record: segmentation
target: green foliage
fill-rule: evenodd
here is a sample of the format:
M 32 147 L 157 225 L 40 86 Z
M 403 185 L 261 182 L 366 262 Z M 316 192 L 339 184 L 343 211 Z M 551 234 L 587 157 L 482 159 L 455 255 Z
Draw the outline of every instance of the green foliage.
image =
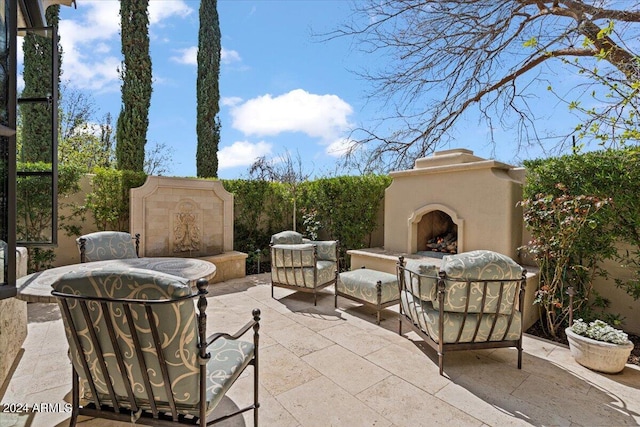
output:
M 123 67 L 121 71 L 122 85 L 122 108 L 117 121 L 116 136 L 116 153 L 117 165 L 120 170 L 143 171 L 145 156 L 145 146 L 147 141 L 148 117 L 152 88 L 152 66 L 149 50 L 148 19 L 148 0 L 122 0 L 120 3 L 122 52 L 124 57 Z
M 130 189 L 141 186 L 146 181 L 146 173 L 135 171 L 125 171 L 103 168 L 97 168 L 95 171 L 95 176 L 93 180 L 93 191 L 86 196 L 86 208 L 90 209 L 93 213 L 96 225 L 99 230 L 104 230 L 127 231 L 129 226 Z
M 298 216 L 301 222 L 299 229 L 305 230 L 307 238 L 334 239 L 341 241 L 341 258 L 345 258 L 346 250 L 371 246 L 368 238 L 375 228 L 377 215 L 385 190 L 392 180 L 387 176 L 369 176 L 328 178 L 302 182 L 299 189 L 298 208 L 302 214 Z M 287 184 L 260 180 L 223 180 L 224 187 L 234 195 L 234 206 L 235 216 L 234 231 L 235 249 L 251 254 L 260 249 L 263 256 L 267 256 L 271 234 L 292 228 L 290 211 L 294 208 Z M 341 263 L 344 268 L 348 267 L 348 263 Z
M 219 110 L 219 79 L 221 48 L 221 37 L 219 21 L 217 10 L 217 0 L 200 1 L 199 17 L 200 21 L 197 59 L 198 67 L 198 72 L 196 84 L 197 102 L 197 121 L 196 125 L 197 141 L 196 165 L 198 177 L 217 177 L 218 167 L 218 158 L 217 154 L 220 137 L 220 122 L 217 117 Z
M 391 184 L 391 178 L 387 176 L 371 175 L 363 176 L 348 176 L 329 178 L 324 178 L 313 181 L 308 181 L 302 184 L 299 205 L 306 212 L 315 212 L 315 220 L 322 224 L 320 233 L 323 238 L 339 240 L 341 250 L 342 266 L 348 269 L 349 263 L 346 256 L 346 251 L 352 249 L 358 249 L 370 246 L 370 235 L 375 230 L 377 216 L 385 189 Z
M 23 76 L 25 85 L 20 98 L 44 98 L 52 93 L 52 42 L 51 38 L 30 31 L 24 38 L 23 44 L 24 58 L 24 71 Z M 19 154 L 19 159 L 26 162 L 52 162 L 52 139 L 51 110 L 47 103 L 25 103 L 20 106 L 22 129 L 21 133 L 22 141 L 22 150 Z M 59 4 L 47 8 L 46 15 L 47 24 L 51 26 L 57 26 L 59 19 Z M 59 48 L 58 59 L 58 68 L 57 72 L 59 76 L 61 63 L 61 51 Z M 59 85 L 59 77 L 53 84 Z
M 234 194 L 234 232 L 235 248 L 240 251 L 252 254 L 257 250 L 261 250 L 266 257 L 271 235 L 288 227 L 286 224 L 291 207 L 291 203 L 287 196 L 286 190 L 283 184 L 259 180 L 242 180 L 226 180 L 222 181 L 226 190 Z
M 632 279 L 627 281 L 616 280 L 616 285 L 622 288 L 636 300 L 640 295 L 640 204 L 637 199 L 640 192 L 640 150 L 637 146 L 617 150 L 613 149 L 524 162 L 528 172 L 524 197 L 529 200 L 539 199 L 536 195 L 541 194 L 553 199 L 567 195 L 575 196 L 587 195 L 600 199 L 610 199 L 611 203 L 604 209 L 599 210 L 590 218 L 598 225 L 592 229 L 591 223 L 573 246 L 567 249 L 585 270 L 589 271 L 589 264 L 595 257 L 612 259 L 632 273 Z M 577 313 L 585 319 L 594 319 L 593 313 Z M 628 245 L 631 249 L 618 250 L 617 242 Z M 577 303 L 582 305 L 581 300 L 589 296 L 579 292 Z M 597 303 L 598 297 L 592 294 L 590 304 Z M 583 304 L 581 309 L 592 310 L 589 305 Z M 557 228 L 558 233 L 564 231 Z
M 23 241 L 50 241 L 52 233 L 58 230 L 52 230 L 52 206 L 51 181 L 48 177 L 36 176 L 18 176 L 17 181 L 17 190 L 16 194 L 17 202 L 17 239 Z M 80 191 L 78 183 L 81 176 L 81 170 L 71 165 L 59 165 L 58 172 L 58 198 Z M 53 260 L 53 251 L 30 246 L 29 251 L 29 272 L 39 271 L 44 268 L 48 268 Z M 38 163 L 18 163 L 18 169 L 22 171 L 33 172 L 51 171 L 51 163 L 36 162 Z M 59 226 L 64 227 L 62 220 Z
M 542 307 L 548 332 L 555 336 L 568 319 L 570 309 L 567 288 L 572 287 L 578 294 L 576 311 L 589 300 L 592 292 L 592 283 L 595 276 L 599 271 L 598 263 L 611 254 L 612 240 L 611 234 L 605 232 L 604 225 L 606 224 L 598 214 L 611 201 L 591 196 L 563 194 L 557 197 L 541 193 L 532 198 L 527 198 L 521 203 L 524 209 L 524 222 L 533 236 L 527 248 L 537 261 L 540 268 L 541 287 L 536 293 L 535 301 Z

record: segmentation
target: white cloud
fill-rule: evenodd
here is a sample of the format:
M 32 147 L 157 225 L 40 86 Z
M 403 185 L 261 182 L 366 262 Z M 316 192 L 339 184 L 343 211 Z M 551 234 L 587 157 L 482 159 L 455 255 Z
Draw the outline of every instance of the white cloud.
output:
M 188 65 L 193 65 L 197 66 L 197 62 L 198 46 L 192 46 L 187 48 L 177 50 L 179 53 L 179 55 L 170 57 L 172 61 Z M 238 52 L 232 50 L 228 50 L 222 47 L 221 54 L 221 64 L 229 64 L 235 62 L 240 62 L 241 58 Z
M 240 97 L 223 97 L 221 100 L 221 105 L 224 106 L 234 106 L 239 104 L 244 100 Z
M 241 60 L 240 54 L 237 51 L 233 50 L 228 50 L 223 47 L 221 49 L 221 63 L 225 64 L 229 64 L 235 62 L 240 62 Z
M 219 167 L 221 169 L 226 169 L 239 166 L 249 166 L 259 157 L 270 155 L 272 151 L 272 145 L 266 142 L 262 141 L 256 143 L 252 143 L 247 141 L 237 141 L 230 146 L 224 147 L 218 151 Z
M 120 86 L 118 69 L 121 65 L 120 43 L 119 36 L 120 18 L 119 14 L 120 4 L 118 0 L 84 0 L 78 3 L 78 10 L 73 15 L 75 19 L 61 19 L 59 27 L 61 42 L 64 54 L 63 60 L 64 80 L 69 80 L 71 86 L 76 88 L 101 92 L 114 90 L 118 90 Z M 193 11 L 184 0 L 151 0 L 149 5 L 150 25 L 157 24 L 164 20 L 173 16 L 185 17 Z
M 148 9 L 150 25 L 153 25 L 173 16 L 178 16 L 182 18 L 186 17 L 192 13 L 193 9 L 187 5 L 186 1 L 180 0 L 150 0 Z
M 196 45 L 191 47 L 177 50 L 180 54 L 177 56 L 172 56 L 170 59 L 178 63 L 189 65 L 197 65 L 197 58 L 198 48 Z
M 325 149 L 325 153 L 330 156 L 338 158 L 346 155 L 356 144 L 354 140 L 347 138 L 339 138 L 327 145 Z
M 231 109 L 232 121 L 232 126 L 247 135 L 272 136 L 285 132 L 302 132 L 311 137 L 320 138 L 327 143 L 335 139 L 350 126 L 348 117 L 353 111 L 351 106 L 336 95 L 321 95 L 311 94 L 301 89 L 297 89 L 274 98 L 269 94 L 249 100 Z

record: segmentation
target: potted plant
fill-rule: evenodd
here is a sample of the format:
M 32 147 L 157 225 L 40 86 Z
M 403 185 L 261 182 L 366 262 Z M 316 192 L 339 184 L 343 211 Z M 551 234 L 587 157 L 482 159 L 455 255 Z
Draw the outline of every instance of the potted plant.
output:
M 596 320 L 587 324 L 581 318 L 574 321 L 572 326 L 565 329 L 571 353 L 575 360 L 580 364 L 590 369 L 605 373 L 617 373 L 623 370 L 634 345 L 628 338 L 627 334 L 620 330 L 613 328 L 604 321 Z

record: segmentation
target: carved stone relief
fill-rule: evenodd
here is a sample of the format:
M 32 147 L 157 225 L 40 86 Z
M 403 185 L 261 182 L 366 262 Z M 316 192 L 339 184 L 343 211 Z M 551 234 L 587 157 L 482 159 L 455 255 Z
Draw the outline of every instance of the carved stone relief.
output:
M 201 215 L 200 210 L 197 205 L 192 201 L 188 200 L 179 202 L 174 213 L 173 242 L 173 252 L 177 253 L 186 252 L 196 252 L 200 251 L 201 245 L 201 236 L 200 219 Z

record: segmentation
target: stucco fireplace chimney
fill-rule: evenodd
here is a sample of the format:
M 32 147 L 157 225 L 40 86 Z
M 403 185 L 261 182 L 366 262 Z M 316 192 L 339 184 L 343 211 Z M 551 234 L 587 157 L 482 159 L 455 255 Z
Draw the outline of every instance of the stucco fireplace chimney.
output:
M 384 247 L 385 251 L 411 254 L 426 251 L 425 240 L 436 236 L 448 222 L 457 233 L 457 252 L 485 249 L 496 251 L 517 259 L 517 248 L 522 245 L 522 210 L 516 206 L 522 195 L 522 185 L 525 170 L 504 163 L 475 156 L 472 151 L 463 148 L 437 152 L 433 156 L 416 160 L 414 169 L 394 172 L 390 174 L 393 179 L 385 194 L 385 218 Z

